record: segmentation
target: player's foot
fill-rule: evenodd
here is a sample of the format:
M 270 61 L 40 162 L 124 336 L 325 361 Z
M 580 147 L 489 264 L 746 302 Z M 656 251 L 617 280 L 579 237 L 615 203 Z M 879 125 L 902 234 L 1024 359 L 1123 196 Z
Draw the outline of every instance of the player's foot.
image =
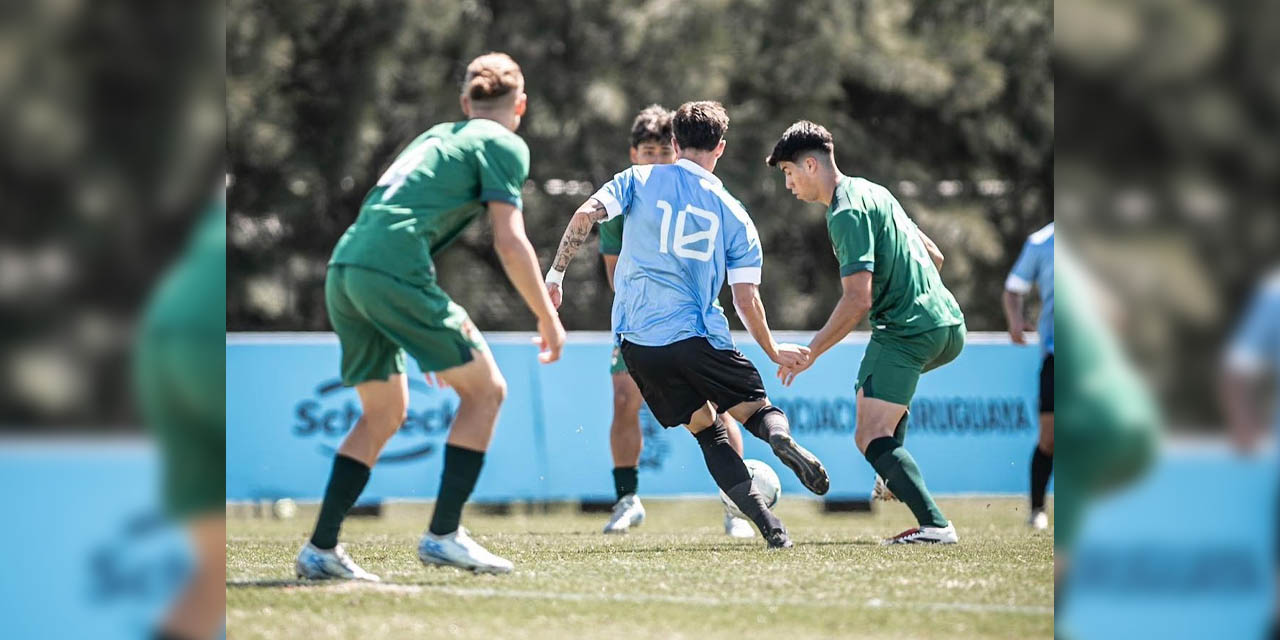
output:
M 883 478 L 877 474 L 875 484 L 872 493 L 872 499 L 882 501 L 898 501 L 898 499 L 888 487 Z
M 753 538 L 756 534 L 754 529 L 748 520 L 737 517 L 727 512 L 724 515 L 724 530 L 726 535 L 736 538 Z
M 642 524 L 645 518 L 645 510 L 639 498 L 634 494 L 626 494 L 614 505 L 611 517 L 602 531 L 607 534 L 616 534 L 627 533 L 630 528 Z
M 958 542 L 958 536 L 953 524 L 949 522 L 946 527 L 922 527 L 909 529 L 893 537 L 883 541 L 882 545 L 905 544 L 954 544 Z
M 1035 530 L 1047 530 L 1049 522 L 1047 515 L 1043 509 L 1036 509 L 1032 511 L 1031 516 L 1028 521 L 1028 526 Z
M 341 545 L 337 545 L 333 550 L 321 550 L 308 541 L 300 551 L 295 562 L 296 576 L 301 579 L 340 579 L 379 582 L 379 577 L 362 569 L 349 557 Z
M 764 536 L 767 543 L 767 550 L 775 550 L 791 548 L 793 544 L 786 530 L 784 529 L 775 529 Z
M 789 434 L 781 433 L 775 433 L 769 437 L 769 443 L 775 455 L 795 473 L 805 487 L 817 495 L 824 495 L 829 489 L 830 484 L 828 474 L 818 458 L 795 442 Z
M 419 559 L 426 565 L 452 566 L 470 570 L 477 573 L 510 573 L 514 565 L 509 561 L 493 554 L 471 539 L 465 528 L 459 527 L 455 532 L 443 535 L 433 534 L 429 531 L 424 533 L 419 543 L 418 550 Z

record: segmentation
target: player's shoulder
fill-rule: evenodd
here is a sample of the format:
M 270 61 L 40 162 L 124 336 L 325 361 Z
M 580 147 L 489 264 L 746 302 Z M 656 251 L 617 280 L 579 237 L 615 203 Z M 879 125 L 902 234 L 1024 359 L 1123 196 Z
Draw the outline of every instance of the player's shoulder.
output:
M 1280 268 L 1276 268 L 1263 278 L 1258 289 L 1258 294 L 1262 297 L 1280 302 Z
M 1052 222 L 1032 234 L 1028 237 L 1027 243 L 1032 246 L 1051 246 L 1054 238 L 1054 223 Z

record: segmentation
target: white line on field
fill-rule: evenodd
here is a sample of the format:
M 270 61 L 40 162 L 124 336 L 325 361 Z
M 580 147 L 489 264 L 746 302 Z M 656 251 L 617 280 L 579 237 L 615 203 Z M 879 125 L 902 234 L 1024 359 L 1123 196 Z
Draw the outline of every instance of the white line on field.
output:
M 734 606 L 767 607 L 774 606 L 825 607 L 900 608 L 940 611 L 957 611 L 987 613 L 1003 613 L 1027 615 L 1053 615 L 1053 608 L 1045 606 L 996 604 L 886 601 L 875 598 L 863 601 L 835 600 L 726 598 L 696 595 L 686 596 L 662 594 L 618 593 L 580 593 L 535 591 L 385 583 L 344 582 L 320 588 L 345 592 L 364 589 L 401 593 L 419 593 L 428 592 L 463 597 L 503 598 L 581 602 L 608 602 L 692 604 L 715 607 Z M 259 583 L 252 581 L 228 581 L 230 585 L 251 586 Z

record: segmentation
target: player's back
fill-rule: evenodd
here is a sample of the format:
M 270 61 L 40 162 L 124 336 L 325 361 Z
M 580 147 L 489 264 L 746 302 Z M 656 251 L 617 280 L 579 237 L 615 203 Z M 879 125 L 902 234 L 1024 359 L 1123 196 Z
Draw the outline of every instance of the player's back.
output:
M 946 288 L 920 237 L 917 228 L 887 188 L 862 178 L 844 177 L 839 181 L 827 214 L 828 230 L 840 264 L 842 278 L 863 270 L 872 271 L 872 305 L 870 317 L 874 333 L 901 336 L 911 336 L 936 328 L 963 324 L 963 315 L 953 296 Z
M 724 190 L 722 183 L 713 174 L 687 159 L 673 165 L 635 166 L 619 174 L 594 196 L 605 204 L 611 216 L 626 215 L 626 228 L 615 276 L 616 291 L 613 309 L 614 335 L 642 346 L 661 346 L 692 337 L 705 337 L 718 349 L 734 348 L 725 316 L 714 303 L 725 281 L 758 283 L 762 258 L 757 232 L 742 206 Z
M 484 212 L 486 201 L 499 200 L 521 207 L 520 191 L 529 169 L 529 151 L 521 138 L 495 121 L 480 118 L 436 125 L 409 143 L 366 196 L 357 219 L 338 242 L 330 263 L 354 265 L 381 271 L 417 284 L 434 281 L 435 273 L 430 257 L 451 243 L 475 219 Z

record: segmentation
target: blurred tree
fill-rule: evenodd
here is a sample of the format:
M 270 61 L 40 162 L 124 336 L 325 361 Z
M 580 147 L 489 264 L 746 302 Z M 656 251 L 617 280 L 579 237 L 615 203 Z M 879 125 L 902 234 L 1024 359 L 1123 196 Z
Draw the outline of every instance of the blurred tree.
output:
M 888 186 L 949 256 L 944 277 L 959 299 L 973 330 L 1003 329 L 998 295 L 1024 237 L 1052 219 L 1053 81 L 1051 69 L 1052 5 L 1046 1 L 813 0 L 793 2 L 706 0 L 623 3 L 534 0 L 261 2 L 230 0 L 227 22 L 229 192 L 228 330 L 328 330 L 322 296 L 325 264 L 334 241 L 354 218 L 364 194 L 401 146 L 434 123 L 460 118 L 457 84 L 467 60 L 490 49 L 509 52 L 525 69 L 531 108 L 520 132 L 532 150 L 532 170 L 525 196 L 528 232 L 544 264 L 550 261 L 569 214 L 597 186 L 626 166 L 627 127 L 634 112 L 655 101 L 672 108 L 687 100 L 720 99 L 730 112 L 729 147 L 718 169 L 729 190 L 742 200 L 760 228 L 767 263 L 763 294 L 776 328 L 813 329 L 821 325 L 840 291 L 820 207 L 797 202 L 781 187 L 782 176 L 761 161 L 788 124 L 805 117 L 832 129 L 842 169 Z M 480 223 L 437 259 L 443 285 L 484 330 L 528 330 L 534 322 L 506 281 L 489 245 L 488 226 Z M 584 259 L 572 266 L 573 294 L 560 312 L 568 329 L 608 329 L 608 290 L 598 260 Z

